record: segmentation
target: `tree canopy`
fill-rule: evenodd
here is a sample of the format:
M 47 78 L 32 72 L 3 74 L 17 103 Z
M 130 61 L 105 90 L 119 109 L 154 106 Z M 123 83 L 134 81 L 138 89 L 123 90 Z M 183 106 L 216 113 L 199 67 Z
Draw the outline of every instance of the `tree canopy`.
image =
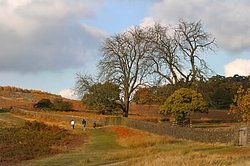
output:
M 250 121 L 250 89 L 246 90 L 244 90 L 243 86 L 239 86 L 241 87 L 238 89 L 236 96 L 235 94 L 234 102 L 231 106 L 230 109 L 230 113 L 236 114 L 238 116 L 238 120 L 240 121 L 249 123 Z
M 118 105 L 114 102 L 117 100 L 119 100 L 120 91 L 119 86 L 110 82 L 106 82 L 102 84 L 100 83 L 95 84 L 90 87 L 87 93 L 83 96 L 82 101 L 87 105 L 89 109 L 94 109 L 103 114 L 108 113 L 110 114 L 115 112 L 119 110 L 119 105 Z
M 163 106 L 161 106 L 161 110 L 160 112 L 164 115 L 170 115 L 176 120 L 178 124 L 182 124 L 185 120 L 187 120 L 192 112 L 201 112 L 203 113 L 208 111 L 208 106 L 201 94 L 193 90 L 186 88 L 182 88 L 178 90 L 177 90 L 171 95 L 169 96 Z
M 250 88 L 249 79 L 250 77 L 236 75 L 232 77 L 228 77 L 217 75 L 211 77 L 207 80 L 202 80 L 194 82 L 191 87 L 182 82 L 180 82 L 174 85 L 169 84 L 161 86 L 149 86 L 141 88 L 136 91 L 134 96 L 133 101 L 139 104 L 163 104 L 168 97 L 176 90 L 183 88 L 190 88 L 202 94 L 205 100 L 209 105 L 209 107 L 219 109 L 229 109 L 234 100 L 234 96 L 235 96 L 239 87 L 241 86 L 245 89 Z

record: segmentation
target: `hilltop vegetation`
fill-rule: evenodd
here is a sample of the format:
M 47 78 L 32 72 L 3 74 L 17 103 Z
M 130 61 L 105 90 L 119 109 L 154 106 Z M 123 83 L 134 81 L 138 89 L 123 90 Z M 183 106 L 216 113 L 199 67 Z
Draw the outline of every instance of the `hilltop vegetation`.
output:
M 0 93 L 3 94 L 7 95 L 7 94 L 11 95 L 9 97 L 19 97 L 18 94 L 19 91 L 19 94 L 24 93 L 29 93 L 34 95 L 36 94 L 45 95 L 49 96 L 60 97 L 60 95 L 53 94 L 51 93 L 38 90 L 28 89 L 24 89 L 12 86 L 0 86 Z M 15 95 L 16 93 L 16 96 Z
M 237 94 L 237 90 L 241 87 L 246 90 L 246 89 L 250 88 L 250 84 L 249 81 L 250 77 L 235 75 L 232 77 L 228 77 L 217 75 L 213 76 L 206 81 L 205 80 L 197 81 L 188 88 L 195 90 L 203 95 L 204 99 L 208 103 L 210 108 L 219 109 L 229 109 L 230 105 L 233 103 L 235 95 Z M 136 92 L 133 99 L 134 102 L 140 104 L 157 104 L 162 105 L 170 95 L 171 95 L 177 90 L 181 88 L 187 88 L 186 84 L 180 82 L 179 84 L 173 85 L 156 86 L 139 88 Z

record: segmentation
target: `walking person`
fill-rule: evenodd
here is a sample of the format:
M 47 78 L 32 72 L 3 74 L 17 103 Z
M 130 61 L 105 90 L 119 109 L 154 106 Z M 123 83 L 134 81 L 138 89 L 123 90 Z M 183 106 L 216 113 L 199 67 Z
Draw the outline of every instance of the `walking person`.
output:
M 93 126 L 94 130 L 96 127 L 96 121 L 94 119 Z
M 73 130 L 75 126 L 75 122 L 73 118 L 71 121 L 71 126 Z
M 82 125 L 84 131 L 86 128 L 86 121 L 83 117 L 82 121 Z

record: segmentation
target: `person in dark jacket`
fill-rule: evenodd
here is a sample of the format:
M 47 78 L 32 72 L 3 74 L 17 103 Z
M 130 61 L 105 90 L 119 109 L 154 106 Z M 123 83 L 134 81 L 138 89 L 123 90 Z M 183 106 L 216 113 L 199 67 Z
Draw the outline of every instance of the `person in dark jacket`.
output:
M 83 117 L 82 122 L 82 127 L 84 131 L 86 128 L 86 121 Z
M 93 123 L 93 127 L 95 130 L 96 126 L 96 121 L 94 121 Z

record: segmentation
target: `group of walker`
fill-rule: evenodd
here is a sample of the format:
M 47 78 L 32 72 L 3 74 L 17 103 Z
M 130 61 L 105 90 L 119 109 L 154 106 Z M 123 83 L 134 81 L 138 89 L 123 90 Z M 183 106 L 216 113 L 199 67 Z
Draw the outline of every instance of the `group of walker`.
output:
M 83 130 L 87 129 L 86 128 L 87 121 L 83 118 L 81 122 Z M 75 122 L 73 118 L 71 121 L 71 126 L 73 130 L 75 127 Z M 96 121 L 94 121 L 93 124 L 93 128 L 96 128 Z

